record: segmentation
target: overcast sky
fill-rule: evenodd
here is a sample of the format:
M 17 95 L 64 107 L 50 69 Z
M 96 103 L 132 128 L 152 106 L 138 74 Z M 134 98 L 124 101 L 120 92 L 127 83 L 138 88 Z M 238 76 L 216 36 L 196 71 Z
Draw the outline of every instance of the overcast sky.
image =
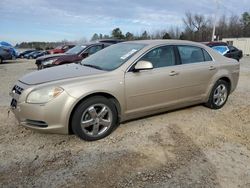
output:
M 64 39 L 71 40 L 77 40 L 83 37 L 90 39 L 94 33 L 110 34 L 113 28 L 120 27 L 123 32 L 129 31 L 135 33 L 140 33 L 144 30 L 152 31 L 162 29 L 166 29 L 172 26 L 182 26 L 182 19 L 186 11 L 208 15 L 213 15 L 216 6 L 214 0 L 136 0 L 48 0 L 0 0 L 0 41 L 3 40 L 13 43 L 24 41 L 59 41 Z M 226 14 L 228 15 L 235 14 L 239 15 L 245 11 L 250 12 L 250 0 L 220 0 L 220 14 Z

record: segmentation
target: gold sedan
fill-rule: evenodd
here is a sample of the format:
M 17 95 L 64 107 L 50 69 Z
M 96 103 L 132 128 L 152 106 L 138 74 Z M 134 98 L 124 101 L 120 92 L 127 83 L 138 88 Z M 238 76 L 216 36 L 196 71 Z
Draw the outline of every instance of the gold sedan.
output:
M 65 133 L 73 132 L 81 138 L 90 141 L 101 139 L 110 134 L 117 126 L 120 122 L 144 116 L 184 107 L 196 104 L 204 104 L 208 107 L 214 109 L 220 109 L 226 102 L 230 93 L 234 91 L 237 85 L 239 76 L 239 63 L 235 60 L 224 57 L 212 49 L 201 44 L 188 41 L 168 40 L 148 40 L 146 41 L 137 41 L 125 42 L 113 45 L 85 59 L 79 64 L 70 64 L 30 73 L 21 78 L 15 85 L 10 93 L 12 97 L 11 108 L 21 125 L 40 131 L 52 133 Z

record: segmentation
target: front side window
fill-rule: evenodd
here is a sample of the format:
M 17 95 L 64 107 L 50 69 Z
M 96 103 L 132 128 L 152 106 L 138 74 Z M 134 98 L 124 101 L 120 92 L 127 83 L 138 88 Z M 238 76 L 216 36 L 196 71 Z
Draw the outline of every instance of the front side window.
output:
M 65 53 L 67 54 L 78 54 L 83 51 L 86 47 L 87 46 L 76 46 L 72 48 Z
M 102 49 L 102 46 L 98 45 L 99 46 L 94 46 L 89 48 L 88 50 L 88 54 L 91 55 Z
M 178 48 L 182 64 L 196 63 L 203 62 L 205 61 L 203 53 L 203 50 L 201 48 L 192 46 L 178 46 Z
M 152 63 L 154 68 L 157 68 L 171 66 L 175 65 L 175 58 L 174 47 L 172 46 L 161 46 L 163 47 L 159 47 L 152 50 L 142 57 L 140 60 L 147 61 L 151 62 Z

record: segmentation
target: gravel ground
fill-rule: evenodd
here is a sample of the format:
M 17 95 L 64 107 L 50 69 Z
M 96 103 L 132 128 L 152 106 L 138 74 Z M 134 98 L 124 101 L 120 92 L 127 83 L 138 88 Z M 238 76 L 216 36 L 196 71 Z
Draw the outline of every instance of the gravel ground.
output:
M 108 137 L 102 140 L 94 142 L 85 142 L 73 135 L 65 135 L 43 134 L 29 130 L 18 125 L 12 113 L 8 114 L 8 105 L 10 101 L 8 93 L 15 80 L 25 73 L 36 70 L 34 61 L 14 61 L 0 65 L 0 73 L 2 82 L 0 82 L 0 187 L 111 187 L 187 187 L 194 188 L 199 187 L 250 188 L 250 58 L 244 58 L 241 62 L 241 74 L 237 90 L 230 96 L 226 105 L 220 110 L 211 110 L 200 105 L 121 124 L 117 130 Z

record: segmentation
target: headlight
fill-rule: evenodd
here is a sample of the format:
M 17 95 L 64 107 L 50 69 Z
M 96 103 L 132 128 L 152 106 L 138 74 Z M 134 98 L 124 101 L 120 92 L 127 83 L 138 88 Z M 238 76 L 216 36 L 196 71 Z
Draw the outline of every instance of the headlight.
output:
M 42 62 L 43 65 L 47 65 L 51 64 L 57 60 L 58 59 L 53 59 L 46 61 Z
M 60 95 L 64 90 L 62 88 L 58 87 L 47 87 L 49 88 L 45 88 L 36 90 L 30 92 L 27 97 L 26 100 L 27 103 L 39 104 L 46 103 Z

